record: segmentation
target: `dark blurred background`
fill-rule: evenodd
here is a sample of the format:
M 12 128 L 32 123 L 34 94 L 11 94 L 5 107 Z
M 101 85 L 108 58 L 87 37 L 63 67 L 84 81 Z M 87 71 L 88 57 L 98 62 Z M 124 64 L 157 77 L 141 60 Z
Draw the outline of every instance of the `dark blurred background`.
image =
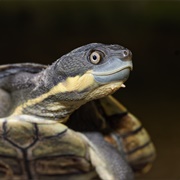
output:
M 133 52 L 134 70 L 126 84 L 127 87 L 118 91 L 115 95 L 133 113 L 139 117 L 149 132 L 156 146 L 158 155 L 151 172 L 137 179 L 173 180 L 180 179 L 180 112 L 179 108 L 180 100 L 180 83 L 179 79 L 180 55 L 180 2 L 176 1 L 81 1 L 77 2 L 73 1 L 30 1 L 4 2 L 0 1 L 0 64 L 23 62 L 33 62 L 46 64 L 50 64 L 62 55 L 79 46 L 92 42 L 99 42 L 108 44 L 115 43 L 122 45 L 128 48 Z

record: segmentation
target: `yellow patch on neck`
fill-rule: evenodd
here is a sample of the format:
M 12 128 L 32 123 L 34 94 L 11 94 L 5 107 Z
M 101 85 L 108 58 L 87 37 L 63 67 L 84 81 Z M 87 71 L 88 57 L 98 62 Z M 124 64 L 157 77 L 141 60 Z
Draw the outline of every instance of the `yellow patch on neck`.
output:
M 74 77 L 68 77 L 66 80 L 66 81 L 58 83 L 57 85 L 53 87 L 47 92 L 33 99 L 30 99 L 16 108 L 13 114 L 13 115 L 22 114 L 22 111 L 23 109 L 29 107 L 27 106 L 32 106 L 36 104 L 40 103 L 47 98 L 52 95 L 55 95 L 59 93 L 63 93 L 77 91 L 79 92 L 84 90 L 94 84 L 94 78 L 91 72 L 92 71 L 87 71 L 84 75 L 80 76 L 81 75 L 78 75 Z
M 67 92 L 78 91 L 78 92 L 82 91 L 90 86 L 94 83 L 94 78 L 92 74 L 90 72 L 92 71 L 87 71 L 84 75 L 80 76 L 79 75 L 74 77 L 70 77 L 66 79 L 67 80 L 63 82 L 58 84 L 55 86 L 50 90 L 52 94 L 56 94 L 62 92 L 62 93 Z

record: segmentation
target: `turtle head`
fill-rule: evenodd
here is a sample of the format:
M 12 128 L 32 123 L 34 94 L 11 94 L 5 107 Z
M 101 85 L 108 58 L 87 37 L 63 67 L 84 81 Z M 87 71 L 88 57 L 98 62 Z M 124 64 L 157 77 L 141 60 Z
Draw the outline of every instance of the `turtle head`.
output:
M 15 114 L 33 114 L 47 119 L 47 118 L 64 122 L 64 119 L 67 119 L 71 113 L 82 105 L 89 101 L 103 97 L 111 94 L 124 85 L 123 84 L 127 79 L 132 68 L 132 63 L 131 59 L 132 55 L 130 50 L 118 45 L 106 45 L 98 43 L 93 43 L 78 48 L 63 56 L 46 69 L 35 75 L 33 80 L 34 84 L 33 89 L 30 89 L 30 93 L 24 93 L 23 98 L 25 101 L 19 105 L 15 110 Z
M 105 96 L 112 93 L 123 85 L 123 83 L 127 80 L 129 75 L 132 68 L 132 60 L 131 62 L 132 55 L 131 51 L 119 45 L 106 45 L 98 43 L 93 43 L 78 48 L 63 56 L 59 59 L 53 64 L 53 75 L 49 76 L 54 79 L 50 81 L 54 83 L 53 86 L 59 89 L 61 93 L 61 100 L 66 100 L 70 101 L 83 100 L 87 101 Z

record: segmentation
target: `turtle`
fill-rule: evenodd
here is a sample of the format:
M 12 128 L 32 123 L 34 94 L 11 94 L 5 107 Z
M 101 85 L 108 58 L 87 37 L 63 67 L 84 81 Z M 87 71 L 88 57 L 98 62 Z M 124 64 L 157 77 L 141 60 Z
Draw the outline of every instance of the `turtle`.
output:
M 1 65 L 0 68 L 0 179 L 36 179 L 86 180 L 98 179 L 105 180 L 129 180 L 133 179 L 136 172 L 140 173 L 148 171 L 156 155 L 154 146 L 147 132 L 143 127 L 138 119 L 133 115 L 111 95 L 120 88 L 125 86 L 124 83 L 127 80 L 132 69 L 132 55 L 131 51 L 124 47 L 117 44 L 90 43 L 75 49 L 68 53 L 62 56 L 49 66 L 35 63 L 25 63 Z

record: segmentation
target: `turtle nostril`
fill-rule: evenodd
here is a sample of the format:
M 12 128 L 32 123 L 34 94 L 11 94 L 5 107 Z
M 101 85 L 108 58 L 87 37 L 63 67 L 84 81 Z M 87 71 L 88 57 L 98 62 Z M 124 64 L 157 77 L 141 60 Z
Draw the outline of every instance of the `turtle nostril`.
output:
M 132 54 L 130 50 L 126 49 L 122 51 L 123 58 L 129 60 L 131 60 L 132 56 Z
M 126 56 L 130 53 L 126 50 L 124 50 L 123 53 L 124 56 Z

